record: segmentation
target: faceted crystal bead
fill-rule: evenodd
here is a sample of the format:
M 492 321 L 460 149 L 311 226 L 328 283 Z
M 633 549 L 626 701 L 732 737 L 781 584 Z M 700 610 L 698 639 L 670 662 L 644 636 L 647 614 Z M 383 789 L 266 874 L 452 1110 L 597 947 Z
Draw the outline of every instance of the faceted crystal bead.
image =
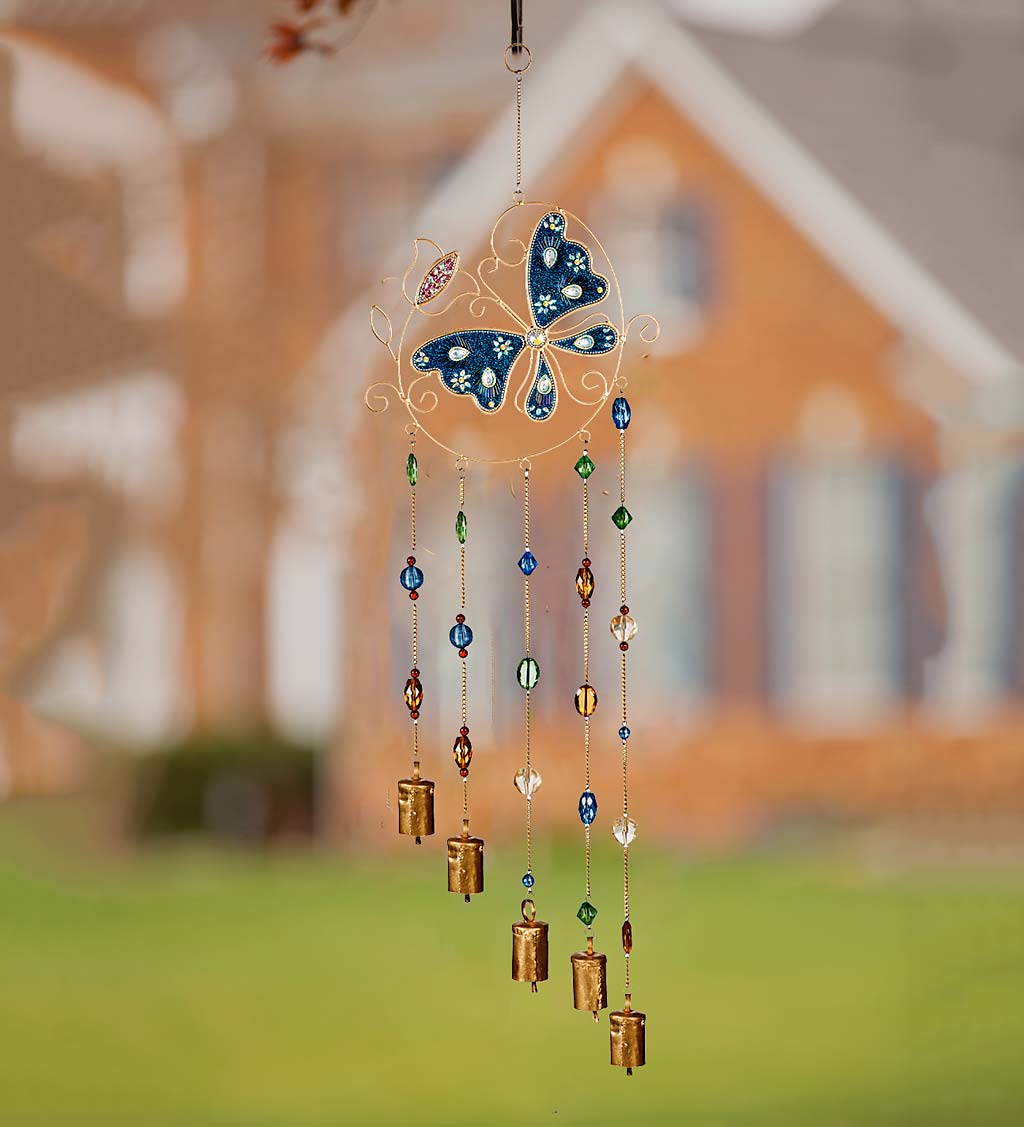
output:
M 414 565 L 409 565 L 400 573 L 400 581 L 403 588 L 409 591 L 413 591 L 421 587 L 424 581 L 424 576 L 422 570 L 418 567 Z
M 636 822 L 630 817 L 620 816 L 614 823 L 612 829 L 613 837 L 624 847 L 628 847 L 632 842 L 636 836 L 637 828 Z
M 576 914 L 583 924 L 589 928 L 598 914 L 597 910 L 590 902 L 585 900 L 580 906 Z
M 592 570 L 588 567 L 582 567 L 578 569 L 576 577 L 576 589 L 577 593 L 581 599 L 590 599 L 595 589 L 595 582 Z
M 521 794 L 528 798 L 532 798 L 533 794 L 538 790 L 542 783 L 542 776 L 532 766 L 528 771 L 525 767 L 517 771 L 514 777 L 514 785 Z
M 527 576 L 531 575 L 538 565 L 537 560 L 528 547 L 518 561 L 518 566 L 522 573 Z
M 629 642 L 635 637 L 638 628 L 635 620 L 630 614 L 617 614 L 610 620 L 610 629 L 613 636 L 618 642 Z
M 596 796 L 591 790 L 585 790 L 581 795 L 578 806 L 579 814 L 582 823 L 586 826 L 591 825 L 597 817 L 597 801 Z
M 622 935 L 622 944 L 624 953 L 630 954 L 632 950 L 633 940 L 631 922 L 627 920 L 623 922 L 621 931 Z
M 464 512 L 460 510 L 456 517 L 455 526 L 455 531 L 459 544 L 465 544 L 467 538 L 468 524 L 466 516 Z
M 451 629 L 449 633 L 449 638 L 452 645 L 458 650 L 466 649 L 473 642 L 473 632 L 467 623 L 457 623 Z
M 470 739 L 466 736 L 461 734 L 455 738 L 453 746 L 453 755 L 456 765 L 461 769 L 468 769 L 472 759 L 472 745 Z
M 418 462 L 415 454 L 410 452 L 408 456 L 406 469 L 408 480 L 411 486 L 415 487 L 418 480 Z
M 575 695 L 575 706 L 577 711 L 581 716 L 588 717 L 594 714 L 598 701 L 596 690 L 590 684 L 583 684 L 577 691 Z
M 617 430 L 623 431 L 628 428 L 631 418 L 631 409 L 625 397 L 620 396 L 615 398 L 612 404 L 611 411 L 612 421 Z
M 524 657 L 517 666 L 517 680 L 521 687 L 527 690 L 533 689 L 539 681 L 540 673 L 539 666 L 535 659 L 531 657 Z
M 624 505 L 620 505 L 613 514 L 611 520 L 620 531 L 626 528 L 633 518 L 630 512 Z
M 630 728 L 624 724 L 619 730 L 618 733 L 620 740 L 625 741 L 629 739 L 631 734 Z
M 525 888 L 530 889 L 535 885 L 535 878 L 531 871 L 527 871 L 522 878 L 522 883 Z
M 410 710 L 417 710 L 421 707 L 423 700 L 423 691 L 421 681 L 417 678 L 409 678 L 406 683 L 404 691 L 404 700 Z
M 595 470 L 595 464 L 589 455 L 585 450 L 575 464 L 574 469 L 583 480 L 587 479 Z

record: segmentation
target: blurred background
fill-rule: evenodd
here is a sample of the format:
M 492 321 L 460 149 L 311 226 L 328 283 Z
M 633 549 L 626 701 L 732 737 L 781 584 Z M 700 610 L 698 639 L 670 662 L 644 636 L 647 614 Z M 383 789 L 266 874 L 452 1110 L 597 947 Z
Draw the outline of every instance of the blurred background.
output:
M 508 981 L 508 932 L 521 898 L 523 802 L 510 784 L 522 757 L 518 474 L 474 469 L 468 479 L 473 829 L 488 840 L 487 893 L 468 907 L 445 892 L 444 837 L 460 828 L 460 795 L 449 749 L 458 725 L 458 671 L 446 635 L 457 605 L 456 478 L 447 454 L 418 444 L 424 772 L 437 781 L 438 834 L 418 849 L 397 835 L 395 781 L 408 772 L 408 602 L 396 579 L 408 550 L 405 416 L 366 411 L 365 386 L 391 375 L 366 327 L 368 307 L 423 234 L 477 262 L 514 185 L 514 81 L 502 65 L 509 5 L 475 0 L 355 0 L 335 5 L 227 0 L 0 0 L 0 666 L 0 1120 L 6 1125 L 222 1125 L 563 1123 L 1014 1126 L 1024 1119 L 1024 320 L 1024 6 L 1016 0 L 689 0 L 525 4 L 524 171 L 527 196 L 563 203 L 595 229 L 617 268 L 628 312 L 654 312 L 663 329 L 647 360 L 630 350 L 630 603 L 641 630 L 631 652 L 633 1002 L 648 1013 L 648 1066 L 630 1080 L 607 1066 L 607 1029 L 572 1011 L 567 956 L 580 947 L 582 735 L 570 702 L 580 679 L 577 450 L 537 463 L 533 479 L 537 764 L 545 781 L 535 804 L 536 903 L 551 926 L 552 977 L 536 997 Z M 621 857 L 609 831 L 619 798 L 617 719 L 598 712 L 594 744 L 596 945 L 609 954 L 609 1001 L 621 1003 Z M 615 441 L 604 418 L 593 429 L 597 622 L 614 608 Z M 262 58 L 272 21 L 307 22 L 335 52 L 303 51 L 283 67 Z M 462 398 L 442 405 L 458 442 L 501 441 Z M 607 706 L 617 695 L 614 647 L 596 632 L 592 679 Z

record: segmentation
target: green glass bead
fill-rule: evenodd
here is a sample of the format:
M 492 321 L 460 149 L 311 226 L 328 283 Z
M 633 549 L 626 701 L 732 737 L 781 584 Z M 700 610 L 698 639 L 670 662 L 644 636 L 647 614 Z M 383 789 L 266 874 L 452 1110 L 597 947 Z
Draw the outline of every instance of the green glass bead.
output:
M 584 900 L 578 909 L 577 916 L 585 926 L 589 928 L 592 924 L 598 913 L 597 909 L 588 901 Z
M 584 452 L 575 464 L 574 469 L 583 480 L 587 479 L 595 470 L 595 464 L 586 451 Z
M 624 505 L 620 505 L 618 509 L 612 515 L 612 521 L 620 531 L 626 528 L 633 518 L 630 512 Z
M 410 452 L 408 456 L 406 470 L 409 483 L 413 488 L 417 484 L 418 478 L 418 462 L 414 453 Z
M 539 681 L 540 673 L 539 666 L 535 659 L 531 657 L 525 657 L 520 662 L 517 668 L 517 680 L 521 687 L 527 690 L 533 689 Z
M 468 524 L 466 516 L 464 512 L 460 510 L 456 517 L 455 526 L 455 531 L 459 544 L 465 544 L 467 538 Z

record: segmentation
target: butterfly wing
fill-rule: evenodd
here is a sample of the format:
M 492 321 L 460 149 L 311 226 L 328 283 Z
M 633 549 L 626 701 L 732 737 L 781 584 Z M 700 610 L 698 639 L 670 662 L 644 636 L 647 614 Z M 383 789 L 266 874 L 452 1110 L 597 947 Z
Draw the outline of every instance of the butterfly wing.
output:
M 617 332 L 611 324 L 600 323 L 564 337 L 549 340 L 549 345 L 566 351 L 583 355 L 602 355 L 614 349 L 619 340 Z
M 531 315 L 536 325 L 545 328 L 564 315 L 604 300 L 608 293 L 608 279 L 591 270 L 591 256 L 587 246 L 566 239 L 566 219 L 560 212 L 550 212 L 540 220 L 531 241 L 527 264 L 527 288 Z
M 555 378 L 547 359 L 542 350 L 539 354 L 535 373 L 530 390 L 526 398 L 524 409 L 528 418 L 535 421 L 544 421 L 552 415 L 557 406 L 557 386 Z
M 499 410 L 504 401 L 512 367 L 525 346 L 525 337 L 508 331 L 486 329 L 471 329 L 445 334 L 428 341 L 412 354 L 411 365 L 420 372 L 438 371 L 442 385 L 453 393 L 472 395 L 480 409 L 489 413 Z

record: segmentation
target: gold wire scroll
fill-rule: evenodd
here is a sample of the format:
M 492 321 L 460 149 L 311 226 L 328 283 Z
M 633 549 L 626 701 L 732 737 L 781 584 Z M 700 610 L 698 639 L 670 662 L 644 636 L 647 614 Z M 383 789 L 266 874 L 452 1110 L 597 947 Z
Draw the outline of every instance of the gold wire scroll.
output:
M 363 398 L 369 411 L 380 413 L 390 408 L 393 395 L 405 407 L 414 429 L 444 451 L 468 463 L 495 465 L 520 465 L 553 452 L 576 440 L 587 430 L 613 393 L 626 387 L 626 378 L 621 372 L 623 351 L 633 325 L 639 323 L 638 335 L 644 344 L 654 343 L 661 330 L 656 318 L 649 314 L 636 314 L 626 320 L 618 277 L 605 248 L 591 229 L 577 216 L 567 210 L 541 201 L 517 200 L 499 215 L 489 235 L 490 254 L 480 261 L 474 273 L 459 266 L 438 296 L 463 282 L 441 307 L 429 309 L 416 299 L 418 284 L 410 295 L 409 282 L 420 258 L 421 243 L 433 251 L 433 265 L 447 254 L 435 241 L 421 236 L 414 240 L 413 257 L 400 279 L 400 290 L 407 312 L 397 336 L 391 318 L 381 306 L 373 303 L 368 317 L 372 334 L 387 350 L 395 366 L 395 382 L 377 381 L 367 388 Z M 528 258 L 528 246 L 521 238 L 509 236 L 499 251 L 497 234 L 503 221 L 520 207 L 540 208 L 543 213 L 558 211 L 576 231 L 582 231 L 587 245 L 596 248 L 607 265 L 614 293 L 612 316 L 593 311 L 580 323 L 563 331 L 566 336 L 607 322 L 617 330 L 618 343 L 608 357 L 614 356 L 614 367 L 607 372 L 591 367 L 578 377 L 579 395 L 570 387 L 558 361 L 550 351 L 545 352 L 561 390 L 577 405 L 594 409 L 563 438 L 545 448 L 508 457 L 472 457 L 449 446 L 423 422 L 423 417 L 433 411 L 440 401 L 435 385 L 441 381 L 437 372 L 418 373 L 407 382 L 403 378 L 403 361 L 407 360 L 406 342 L 414 317 L 441 317 L 460 301 L 465 301 L 469 315 L 480 320 L 486 311 L 497 308 L 525 334 L 531 327 L 486 280 L 500 270 L 522 267 Z M 505 395 L 524 416 L 524 400 L 536 372 L 531 362 L 521 383 L 514 389 L 510 385 Z M 528 285 L 524 280 L 527 300 L 525 308 L 530 309 Z M 382 285 L 396 279 L 385 278 Z

